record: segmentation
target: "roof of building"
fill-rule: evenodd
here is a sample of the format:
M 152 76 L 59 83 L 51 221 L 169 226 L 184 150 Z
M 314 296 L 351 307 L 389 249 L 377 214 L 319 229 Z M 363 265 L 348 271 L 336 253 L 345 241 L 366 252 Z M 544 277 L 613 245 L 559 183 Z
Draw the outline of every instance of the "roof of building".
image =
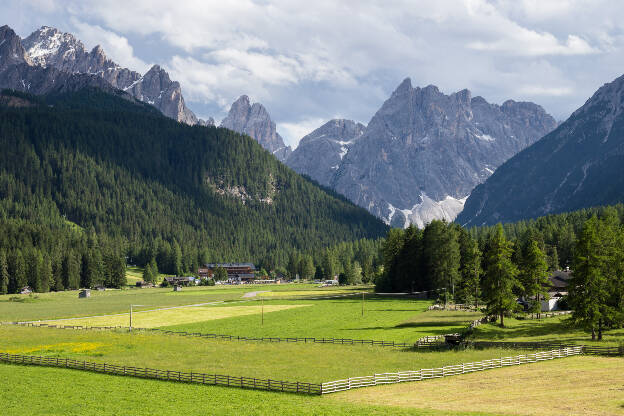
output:
M 553 288 L 560 289 L 564 289 L 568 287 L 570 279 L 573 277 L 571 271 L 563 271 L 559 270 L 553 272 L 549 278 L 550 283 Z
M 241 268 L 248 267 L 252 269 L 253 270 L 255 270 L 255 265 L 252 263 L 212 263 L 208 264 L 205 264 L 205 267 L 210 268 L 212 269 L 217 267 L 230 268 Z
M 192 281 L 196 280 L 194 276 L 171 276 L 169 277 L 165 277 L 165 280 L 170 281 L 183 281 L 185 280 Z

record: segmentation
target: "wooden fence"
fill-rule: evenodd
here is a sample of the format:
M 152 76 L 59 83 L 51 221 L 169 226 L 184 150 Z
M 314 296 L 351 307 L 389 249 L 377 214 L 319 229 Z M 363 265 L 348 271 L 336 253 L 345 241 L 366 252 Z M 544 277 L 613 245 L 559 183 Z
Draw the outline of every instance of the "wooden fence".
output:
M 242 377 L 225 375 L 178 371 L 115 365 L 113 364 L 82 361 L 64 358 L 39 356 L 34 356 L 0 353 L 0 362 L 5 362 L 19 364 L 67 368 L 79 370 L 124 376 L 128 376 L 169 381 L 243 388 L 315 395 L 321 394 L 321 385 L 312 383 Z
M 476 311 L 477 309 L 474 304 L 449 304 L 445 305 L 435 304 L 428 307 L 428 310 L 443 310 L 466 311 Z
M 218 334 L 167 330 L 156 328 L 133 328 L 133 331 L 139 331 L 152 332 L 170 335 L 187 336 L 232 341 L 244 341 L 267 342 L 277 343 L 281 342 L 290 343 L 309 343 L 324 344 L 347 345 L 366 345 L 386 347 L 407 348 L 425 348 L 433 346 L 440 347 L 439 340 L 445 335 L 424 337 L 416 342 L 403 342 L 376 340 L 335 338 L 297 337 L 252 337 Z M 29 322 L 25 323 L 3 323 L 13 325 L 62 329 L 87 330 L 128 330 L 128 327 L 118 326 L 91 326 L 69 325 L 57 325 L 42 323 Z
M 483 348 L 519 349 L 540 349 L 549 348 L 558 349 L 576 347 L 573 345 L 557 342 L 527 342 L 493 341 L 465 341 L 461 344 L 466 347 Z M 580 345 L 583 349 L 583 353 L 587 355 L 620 356 L 624 356 L 624 345 L 608 347 L 610 346 L 602 346 L 586 345 Z
M 555 359 L 583 353 L 583 347 L 577 346 L 530 354 L 511 357 L 506 357 L 443 367 L 391 373 L 382 373 L 361 377 L 354 377 L 346 379 L 322 383 L 321 394 L 325 394 L 348 390 L 356 388 L 413 381 L 419 381 L 428 379 L 445 377 L 490 369 L 536 362 Z

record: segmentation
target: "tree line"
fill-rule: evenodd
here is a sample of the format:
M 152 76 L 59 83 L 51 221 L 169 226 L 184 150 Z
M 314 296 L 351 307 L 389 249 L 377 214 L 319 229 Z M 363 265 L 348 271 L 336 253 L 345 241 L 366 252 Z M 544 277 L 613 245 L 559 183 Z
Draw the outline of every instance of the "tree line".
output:
M 461 303 L 473 303 L 476 307 L 483 306 L 489 316 L 497 316 L 503 326 L 505 317 L 520 308 L 519 299 L 525 300 L 528 311 L 539 313 L 541 301 L 547 300 L 551 272 L 560 268 L 561 259 L 558 253 L 563 253 L 563 262 L 573 270 L 567 301 L 573 311 L 572 320 L 593 332 L 591 337 L 601 339 L 604 328 L 621 327 L 624 323 L 624 228 L 622 224 L 624 209 L 619 205 L 557 215 L 521 223 L 469 229 L 442 221 L 434 220 L 421 230 L 411 226 L 406 229 L 391 229 L 382 245 L 383 271 L 376 281 L 376 290 L 385 292 L 432 291 L 445 300 Z M 552 224 L 557 224 L 562 230 L 558 235 L 564 238 L 553 238 Z
M 36 292 L 43 292 L 95 287 L 100 285 L 119 288 L 126 285 L 126 265 L 125 250 L 117 241 L 106 239 L 99 239 L 93 230 L 89 232 L 33 224 L 17 220 L 0 222 L 0 294 L 19 293 L 26 287 Z

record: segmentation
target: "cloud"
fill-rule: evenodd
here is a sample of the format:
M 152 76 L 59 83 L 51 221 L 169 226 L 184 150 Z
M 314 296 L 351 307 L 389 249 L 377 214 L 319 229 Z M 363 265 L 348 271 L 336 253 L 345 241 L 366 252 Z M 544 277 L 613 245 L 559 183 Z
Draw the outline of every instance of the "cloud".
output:
M 76 18 L 72 18 L 71 23 L 75 29 L 75 34 L 85 45 L 89 50 L 99 44 L 103 48 L 108 58 L 120 65 L 144 74 L 149 69 L 150 65 L 135 56 L 133 47 L 129 43 L 128 39 L 113 32 L 105 29 L 97 25 L 91 25 L 80 21 Z
M 319 118 L 311 118 L 291 123 L 286 122 L 277 124 L 277 131 L 284 137 L 286 144 L 295 147 L 298 143 L 299 140 L 319 127 L 329 120 Z
M 509 98 L 536 101 L 560 119 L 582 104 L 597 87 L 616 77 L 624 66 L 624 24 L 619 18 L 624 12 L 624 3 L 604 0 L 394 0 L 387 2 L 368 0 L 337 2 L 333 0 L 241 0 L 225 2 L 221 0 L 109 0 L 105 2 L 93 0 L 48 1 L 45 7 L 58 13 L 60 3 L 65 13 L 58 19 L 70 19 L 79 37 L 92 45 L 100 42 L 108 54 L 121 64 L 137 70 L 145 66 L 145 61 L 154 61 L 169 70 L 173 79 L 180 81 L 187 104 L 199 112 L 220 117 L 238 96 L 245 93 L 265 105 L 290 142 L 296 141 L 313 120 L 327 120 L 338 114 L 346 118 L 368 121 L 403 78 L 410 76 L 414 85 L 434 84 L 447 93 L 467 88 L 491 102 L 502 102 Z M 9 0 L 11 9 L 27 10 L 23 13 L 39 23 L 43 12 L 33 5 Z

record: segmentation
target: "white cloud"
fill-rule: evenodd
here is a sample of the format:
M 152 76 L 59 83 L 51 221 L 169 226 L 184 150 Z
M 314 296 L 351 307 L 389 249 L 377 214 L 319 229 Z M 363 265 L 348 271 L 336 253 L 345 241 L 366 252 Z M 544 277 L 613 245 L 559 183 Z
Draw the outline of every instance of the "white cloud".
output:
M 297 146 L 299 140 L 319 127 L 328 120 L 320 118 L 311 118 L 291 123 L 286 122 L 277 124 L 277 130 L 285 140 L 287 145 L 295 147 Z
M 99 44 L 103 48 L 108 58 L 120 65 L 144 74 L 149 69 L 150 65 L 135 56 L 133 48 L 129 43 L 127 38 L 105 29 L 97 25 L 91 25 L 80 21 L 76 18 L 72 18 L 71 22 L 75 30 L 74 35 L 83 42 L 89 50 Z
M 518 93 L 525 96 L 556 96 L 554 97 L 568 96 L 572 95 L 574 90 L 570 87 L 543 86 L 541 85 L 526 85 L 518 88 Z
M 173 2 L 166 0 L 66 0 L 61 3 L 47 0 L 47 14 L 63 5 L 63 20 L 72 15 L 79 35 L 89 44 L 101 43 L 108 54 L 121 64 L 137 69 L 147 61 L 160 63 L 181 83 L 187 104 L 204 114 L 211 113 L 219 117 L 240 94 L 247 94 L 265 105 L 286 136 L 299 138 L 313 120 L 327 120 L 336 113 L 348 118 L 368 121 L 383 101 L 405 76 L 410 76 L 414 85 L 436 84 L 446 93 L 468 88 L 492 102 L 501 102 L 509 98 L 536 101 L 560 119 L 582 104 L 597 87 L 616 77 L 624 66 L 624 23 L 620 18 L 624 12 L 624 3 L 610 0 L 394 0 L 390 2 L 367 0 L 339 2 L 332 0 L 300 1 L 290 0 L 180 0 Z M 38 23 L 43 12 L 34 6 L 11 0 L 12 8 L 19 9 Z M 149 48 L 149 59 L 145 58 L 144 48 Z

